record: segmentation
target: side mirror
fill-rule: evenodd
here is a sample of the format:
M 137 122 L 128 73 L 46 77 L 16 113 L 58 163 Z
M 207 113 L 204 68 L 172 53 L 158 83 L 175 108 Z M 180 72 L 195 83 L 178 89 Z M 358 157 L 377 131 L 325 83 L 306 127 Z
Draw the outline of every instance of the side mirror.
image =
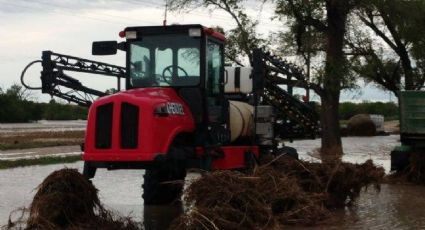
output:
M 97 42 L 93 42 L 92 47 L 92 55 L 114 55 L 116 54 L 118 49 L 118 45 L 117 41 L 99 41 Z

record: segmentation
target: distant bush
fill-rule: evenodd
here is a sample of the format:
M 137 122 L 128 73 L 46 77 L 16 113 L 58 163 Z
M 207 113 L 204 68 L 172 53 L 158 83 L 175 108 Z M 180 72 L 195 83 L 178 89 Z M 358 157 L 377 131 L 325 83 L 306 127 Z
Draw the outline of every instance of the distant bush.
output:
M 40 120 L 44 119 L 49 120 L 67 120 L 86 119 L 87 115 L 87 109 L 76 105 L 58 103 L 53 100 L 48 103 L 39 103 L 28 100 L 22 87 L 18 85 L 14 85 L 4 92 L 0 89 L 0 123 L 26 122 Z
M 87 108 L 75 105 L 69 104 L 63 104 L 57 103 L 53 100 L 46 104 L 42 104 L 43 108 L 44 107 L 42 115 L 43 119 L 50 120 L 69 120 L 86 119 L 87 117 Z

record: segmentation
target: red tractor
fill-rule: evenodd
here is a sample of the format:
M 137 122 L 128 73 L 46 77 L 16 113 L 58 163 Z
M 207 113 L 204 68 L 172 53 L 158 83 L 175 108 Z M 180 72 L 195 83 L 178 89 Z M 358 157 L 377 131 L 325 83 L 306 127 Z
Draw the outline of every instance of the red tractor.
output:
M 224 45 L 226 40 L 223 34 L 200 25 L 174 25 L 168 26 L 127 27 L 120 35 L 125 41 L 119 43 L 115 41 L 94 42 L 92 51 L 93 55 L 107 55 L 116 54 L 118 49 L 126 52 L 126 68 L 60 54 L 44 50 L 42 60 L 43 69 L 41 76 L 43 92 L 89 107 L 85 142 L 82 146 L 84 165 L 84 174 L 89 179 L 94 177 L 97 169 L 104 168 L 109 170 L 122 169 L 145 169 L 143 197 L 145 204 L 166 204 L 178 199 L 182 192 L 183 185 L 174 183 L 162 183 L 166 181 L 184 180 L 187 168 L 197 168 L 208 170 L 242 169 L 253 165 L 261 154 L 280 154 L 284 153 L 297 157 L 296 151 L 279 143 L 284 139 L 314 137 L 318 131 L 318 117 L 312 108 L 291 95 L 294 79 L 303 78 L 301 71 L 292 65 L 258 49 L 253 51 L 253 67 L 225 67 L 224 56 Z M 84 86 L 76 79 L 67 75 L 65 71 L 75 71 L 112 76 L 118 79 L 117 93 L 109 94 Z M 120 91 L 121 79 L 125 79 L 126 91 Z M 286 91 L 281 85 L 287 85 Z M 64 92 L 63 88 L 71 89 Z

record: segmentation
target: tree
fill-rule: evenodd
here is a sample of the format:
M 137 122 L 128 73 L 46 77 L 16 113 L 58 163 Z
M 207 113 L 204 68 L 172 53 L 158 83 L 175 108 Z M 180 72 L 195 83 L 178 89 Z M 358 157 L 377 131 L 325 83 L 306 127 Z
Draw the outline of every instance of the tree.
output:
M 351 11 L 357 6 L 358 2 L 353 0 L 317 0 L 313 1 L 307 0 L 278 0 L 277 5 L 276 14 L 282 17 L 287 17 L 292 26 L 298 28 L 297 33 L 302 34 L 308 31 L 308 29 L 322 37 L 324 41 L 323 45 L 325 58 L 323 65 L 323 74 L 318 75 L 315 83 L 310 83 L 311 87 L 321 98 L 321 108 L 322 144 L 321 151 L 323 159 L 326 160 L 342 154 L 342 146 L 338 113 L 339 105 L 340 91 L 352 83 L 352 79 L 348 73 L 349 71 L 346 56 L 344 52 L 345 42 L 345 37 L 347 29 L 347 19 Z M 304 45 L 301 39 L 298 45 Z
M 16 98 L 18 100 L 27 100 L 31 99 L 32 95 L 31 94 L 28 90 L 24 89 L 23 86 L 17 84 L 13 84 L 9 89 L 7 89 L 5 94 Z
M 425 79 L 425 37 L 422 35 L 425 34 L 425 2 L 417 0 L 410 1 L 388 0 L 373 0 L 364 4 L 356 10 L 356 16 L 373 33 L 368 33 L 368 31 L 358 31 L 363 35 L 352 38 L 349 43 L 352 48 L 362 55 L 353 56 L 354 69 L 358 74 L 368 80 L 376 83 L 385 89 L 392 91 L 396 96 L 401 89 L 412 90 L 417 90 L 423 87 Z M 373 39 L 378 36 L 379 40 Z
M 180 11 L 187 9 L 193 9 L 203 7 L 222 10 L 228 13 L 232 18 L 236 24 L 236 27 L 227 31 L 226 31 L 221 27 L 214 28 L 219 31 L 226 34 L 227 44 L 225 54 L 226 62 L 235 63 L 242 66 L 244 65 L 245 60 L 252 61 L 252 52 L 254 48 L 262 47 L 268 44 L 266 40 L 261 38 L 261 35 L 256 32 L 256 27 L 259 21 L 251 20 L 245 12 L 245 8 L 241 4 L 245 0 L 169 0 L 169 5 L 171 10 Z
M 352 81 L 347 73 L 347 61 L 343 51 L 346 31 L 346 24 L 348 16 L 357 3 L 353 0 L 276 0 L 276 14 L 281 18 L 288 18 L 292 28 L 296 28 L 297 36 L 303 34 L 307 30 L 320 36 L 324 39 L 323 46 L 325 55 L 323 74 L 318 75 L 315 83 L 299 79 L 299 85 L 313 89 L 321 98 L 322 151 L 325 160 L 342 154 L 342 147 L 338 114 L 340 91 Z M 236 41 L 241 43 L 240 49 L 250 57 L 252 45 L 257 46 L 249 42 L 255 38 L 255 23 L 248 24 L 246 28 L 242 21 L 249 20 L 243 12 L 244 9 L 240 6 L 243 0 L 171 0 L 172 8 L 177 9 L 192 7 L 196 6 L 215 7 L 224 10 L 229 13 L 236 22 L 240 36 Z M 299 48 L 304 46 L 303 39 L 297 39 Z M 247 27 L 254 30 L 248 30 Z

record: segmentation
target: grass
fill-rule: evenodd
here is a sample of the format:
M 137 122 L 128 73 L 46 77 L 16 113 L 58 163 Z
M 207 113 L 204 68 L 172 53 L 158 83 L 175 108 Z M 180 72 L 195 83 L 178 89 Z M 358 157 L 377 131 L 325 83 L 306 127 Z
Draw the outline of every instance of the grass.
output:
M 77 145 L 81 144 L 84 140 L 84 131 L 56 131 L 52 132 L 29 132 L 17 133 L 7 134 L 9 133 L 0 134 L 0 150 L 21 149 L 32 148 L 45 147 L 60 146 L 73 145 Z
M 0 160 L 0 169 L 7 169 L 12 168 L 29 166 L 36 165 L 48 165 L 52 164 L 73 163 L 82 160 L 81 155 L 73 155 L 71 156 L 61 156 L 47 157 L 43 157 L 31 159 L 6 160 Z

